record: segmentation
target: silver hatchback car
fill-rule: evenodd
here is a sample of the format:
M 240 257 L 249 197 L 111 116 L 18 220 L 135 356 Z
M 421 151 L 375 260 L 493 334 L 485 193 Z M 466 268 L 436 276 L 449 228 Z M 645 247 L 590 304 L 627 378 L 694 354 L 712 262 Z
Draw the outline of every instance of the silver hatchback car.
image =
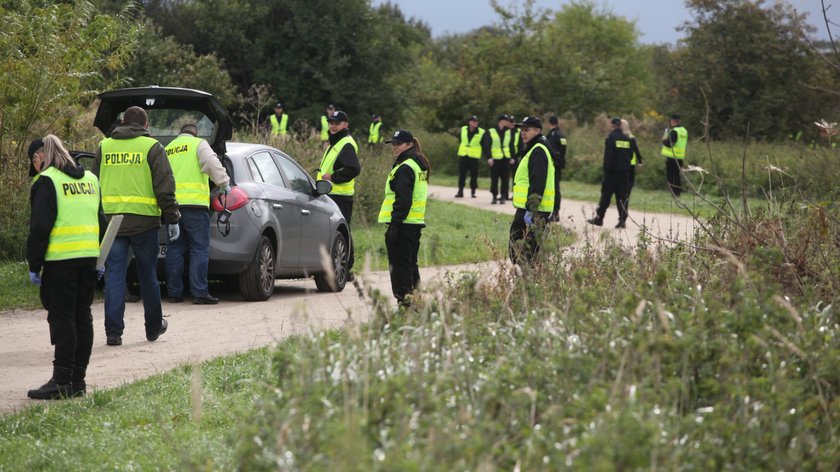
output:
M 94 123 L 106 136 L 128 107 L 141 105 L 148 113 L 150 135 L 166 145 L 177 136 L 182 124 L 193 123 L 215 151 L 231 177 L 232 190 L 224 202 L 218 198 L 218 188 L 211 191 L 211 229 L 209 259 L 209 279 L 236 281 L 242 296 L 247 300 L 267 300 L 272 295 L 276 278 L 292 278 L 313 277 L 318 291 L 342 291 L 348 279 L 349 228 L 336 204 L 326 194 L 332 189 L 328 181 L 315 182 L 293 158 L 281 151 L 267 145 L 229 142 L 233 128 L 231 117 L 211 94 L 195 90 L 152 86 L 148 87 L 120 89 L 99 95 L 100 103 Z M 166 233 L 162 230 L 160 256 L 162 262 L 166 249 Z

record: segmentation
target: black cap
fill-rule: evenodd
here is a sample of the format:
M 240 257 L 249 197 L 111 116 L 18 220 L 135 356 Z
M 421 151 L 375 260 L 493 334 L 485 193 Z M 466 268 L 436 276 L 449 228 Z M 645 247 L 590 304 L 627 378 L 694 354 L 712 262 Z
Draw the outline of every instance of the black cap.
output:
M 676 120 L 680 120 L 681 118 L 679 114 L 672 114 L 670 117 L 670 119 Z
M 411 132 L 407 130 L 402 129 L 397 131 L 392 135 L 391 139 L 385 141 L 385 143 L 406 143 L 413 142 L 414 138 Z
M 497 121 L 509 120 L 508 119 L 508 115 L 506 114 L 502 114 L 498 116 Z
M 549 123 L 554 124 L 558 124 L 559 121 L 557 116 L 552 115 L 549 119 Z
M 512 123 L 516 122 L 515 121 L 515 119 L 514 115 L 510 114 L 508 114 L 507 116 L 506 114 L 506 119 Z
M 44 146 L 44 141 L 40 138 L 36 138 L 38 139 L 33 140 L 30 145 L 28 149 L 28 155 L 30 160 L 34 157 L 34 153 L 36 152 Z
M 468 119 L 467 121 L 474 121 L 478 122 L 478 119 L 476 115 L 471 115 Z
M 336 107 L 332 104 L 330 104 L 325 108 L 334 110 L 335 108 Z
M 520 122 L 515 126 L 522 128 L 537 128 L 542 129 L 542 124 L 540 119 L 535 117 L 527 116 Z
M 372 114 L 371 117 L 372 120 L 378 119 L 379 117 L 379 115 L 377 114 Z
M 613 117 L 610 122 L 614 125 L 619 125 L 621 124 L 621 120 L 620 117 Z
M 279 102 L 275 104 L 275 108 L 281 108 L 282 110 L 283 106 L 282 103 Z
M 339 111 L 334 111 L 328 118 L 328 122 L 349 122 L 348 116 L 345 112 L 338 110 Z

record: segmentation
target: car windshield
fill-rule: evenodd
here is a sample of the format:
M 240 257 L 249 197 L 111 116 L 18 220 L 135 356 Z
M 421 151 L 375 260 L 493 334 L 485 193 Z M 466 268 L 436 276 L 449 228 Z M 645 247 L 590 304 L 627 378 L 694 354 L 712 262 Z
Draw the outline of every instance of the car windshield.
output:
M 148 115 L 148 130 L 151 136 L 159 141 L 165 146 L 176 137 L 177 137 L 182 126 L 188 124 L 193 124 L 197 126 L 199 135 L 202 138 L 212 142 L 216 126 L 204 113 L 197 111 L 190 111 L 179 109 L 157 109 L 153 108 L 146 110 Z

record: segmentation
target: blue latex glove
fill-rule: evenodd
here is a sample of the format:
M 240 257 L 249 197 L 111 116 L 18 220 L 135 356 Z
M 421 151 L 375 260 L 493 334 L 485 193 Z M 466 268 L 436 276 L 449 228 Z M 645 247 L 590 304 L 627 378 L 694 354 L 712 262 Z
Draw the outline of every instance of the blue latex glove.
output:
M 29 274 L 30 282 L 35 285 L 40 286 L 42 282 L 39 274 L 35 272 L 30 271 Z
M 527 226 L 530 226 L 534 224 L 533 217 L 533 213 L 530 211 L 526 211 L 524 217 L 524 221 Z
M 104 275 L 105 271 L 105 269 L 104 267 L 97 270 L 97 280 L 101 280 Z
M 224 195 L 228 195 L 231 190 L 231 186 L 228 184 L 229 185 L 225 185 L 225 186 L 222 190 L 222 192 Z
M 169 242 L 172 242 L 178 239 L 180 235 L 180 229 L 178 224 L 169 224 L 168 226 L 168 230 Z

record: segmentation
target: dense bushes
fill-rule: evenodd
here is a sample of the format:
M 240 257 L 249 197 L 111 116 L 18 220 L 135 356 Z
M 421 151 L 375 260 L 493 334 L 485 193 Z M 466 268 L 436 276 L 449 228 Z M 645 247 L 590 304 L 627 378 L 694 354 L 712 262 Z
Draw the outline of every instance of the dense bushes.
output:
M 426 291 L 415 309 L 392 313 L 373 302 L 378 322 L 342 333 L 321 333 L 295 345 L 284 344 L 275 355 L 276 388 L 258 403 L 239 444 L 241 465 L 249 469 L 410 469 L 485 470 L 610 469 L 836 469 L 840 464 L 840 450 L 835 439 L 840 430 L 840 376 L 837 314 L 840 231 L 836 208 L 798 208 L 800 203 L 754 217 L 748 226 L 720 224 L 717 240 L 699 238 L 696 249 L 643 244 L 631 251 L 616 246 L 603 252 L 555 253 L 540 269 L 517 275 L 505 271 L 468 277 Z M 752 242 L 760 228 L 773 228 L 786 236 L 774 240 L 781 255 L 812 245 L 805 272 L 824 276 L 803 278 L 801 288 L 789 283 L 788 274 L 770 269 L 784 267 Z

